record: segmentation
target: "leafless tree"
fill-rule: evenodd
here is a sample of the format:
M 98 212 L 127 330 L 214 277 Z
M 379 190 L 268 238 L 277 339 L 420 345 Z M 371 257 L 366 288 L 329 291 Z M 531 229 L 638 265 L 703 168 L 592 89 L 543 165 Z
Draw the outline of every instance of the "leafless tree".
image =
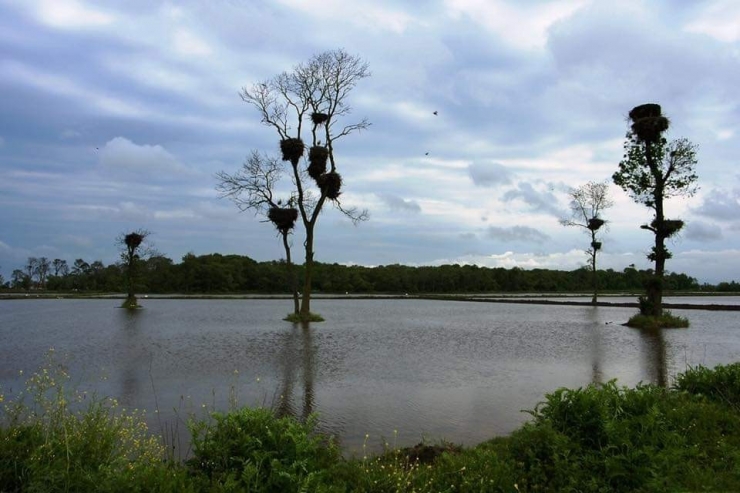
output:
M 310 306 L 312 291 L 315 227 L 327 199 L 355 223 L 366 220 L 368 216 L 367 211 L 343 207 L 339 199 L 342 182 L 335 153 L 335 147 L 339 139 L 370 126 L 366 118 L 350 124 L 345 121 L 352 111 L 347 99 L 359 81 L 370 75 L 367 63 L 341 49 L 321 53 L 312 57 L 308 62 L 297 65 L 291 72 L 286 72 L 242 90 L 241 99 L 258 110 L 262 123 L 274 129 L 279 137 L 282 160 L 290 163 L 290 174 L 292 179 L 291 204 L 297 208 L 305 234 L 305 275 L 299 316 L 304 321 L 311 318 Z M 256 193 L 247 186 L 240 192 L 262 200 L 275 194 L 275 182 L 270 182 L 271 187 Z M 240 191 L 235 189 L 228 193 L 232 198 L 239 195 Z M 247 197 L 243 204 L 248 208 L 254 208 Z M 265 180 L 259 186 L 269 185 Z M 309 164 L 301 168 L 300 163 Z
M 586 250 L 592 273 L 593 290 L 592 303 L 597 303 L 598 289 L 597 255 L 602 246 L 602 242 L 598 239 L 598 233 L 606 223 L 601 215 L 604 210 L 613 206 L 613 202 L 608 196 L 608 183 L 589 182 L 584 185 L 570 190 L 569 195 L 571 199 L 570 207 L 571 217 L 560 221 L 562 225 L 582 228 L 591 238 L 590 248 Z
M 66 260 L 56 258 L 52 261 L 52 265 L 54 276 L 66 276 L 69 272 L 69 268 Z
M 291 245 L 289 238 L 298 216 L 298 211 L 295 207 L 296 198 L 295 194 L 285 201 L 275 198 L 276 189 L 283 173 L 283 167 L 277 159 L 263 155 L 257 151 L 253 151 L 240 170 L 233 174 L 222 171 L 217 173 L 218 183 L 216 187 L 222 197 L 231 199 L 241 211 L 253 210 L 256 214 L 264 216 L 265 220 L 273 223 L 281 237 L 286 256 L 286 263 L 288 280 L 292 293 L 294 305 L 294 314 L 298 317 L 300 310 L 298 288 L 291 253 Z

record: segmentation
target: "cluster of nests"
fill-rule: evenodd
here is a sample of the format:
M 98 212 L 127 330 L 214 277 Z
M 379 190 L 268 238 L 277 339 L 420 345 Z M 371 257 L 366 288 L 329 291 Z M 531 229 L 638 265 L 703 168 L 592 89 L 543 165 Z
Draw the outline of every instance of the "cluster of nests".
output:
M 631 128 L 637 137 L 644 142 L 653 143 L 658 141 L 662 133 L 668 129 L 670 122 L 661 112 L 661 105 L 650 103 L 634 107 L 629 113 L 629 117 L 633 122 Z
M 309 165 L 306 170 L 308 174 L 316 183 L 326 197 L 331 200 L 337 200 L 341 193 L 342 180 L 340 175 L 333 171 L 327 172 L 327 163 L 329 155 L 328 147 L 317 145 L 310 147 L 308 154 Z M 286 231 L 292 229 L 297 219 L 297 210 L 293 208 L 272 207 L 268 212 L 268 219 L 275 224 L 279 231 Z M 280 141 L 280 147 L 283 161 L 289 161 L 294 167 L 298 165 L 305 152 L 304 142 L 298 138 L 287 138 Z M 311 114 L 311 121 L 316 125 L 325 124 L 329 118 L 327 114 L 315 112 Z

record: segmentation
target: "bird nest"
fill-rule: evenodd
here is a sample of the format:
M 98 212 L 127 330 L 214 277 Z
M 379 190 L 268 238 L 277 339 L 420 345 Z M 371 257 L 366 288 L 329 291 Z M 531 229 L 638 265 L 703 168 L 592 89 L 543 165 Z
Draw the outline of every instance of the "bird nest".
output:
M 304 153 L 304 144 L 302 140 L 298 138 L 288 138 L 280 141 L 280 146 L 282 154 L 282 161 L 290 161 L 294 165 L 296 165 Z
M 596 231 L 602 227 L 605 223 L 605 221 L 599 218 L 592 218 L 588 220 L 587 228 L 592 231 Z
M 594 241 L 592 242 L 591 243 L 591 247 L 596 251 L 600 250 L 602 246 L 602 242 Z
M 124 239 L 124 243 L 129 247 L 134 249 L 140 246 L 144 239 L 144 236 L 141 234 L 133 232 L 125 235 Z
M 298 217 L 298 210 L 294 208 L 289 208 L 271 207 L 268 211 L 268 219 L 275 225 L 277 229 L 283 232 L 289 231 L 293 228 Z
M 329 115 L 324 113 L 318 112 L 314 112 L 312 113 L 311 114 L 311 119 L 314 124 L 317 125 L 323 124 L 327 122 L 329 118 Z
M 658 224 L 656 220 L 652 221 L 651 226 L 666 237 L 668 238 L 673 236 L 677 233 L 682 229 L 684 225 L 684 221 L 678 220 L 665 219 L 662 224 Z
M 339 197 L 342 183 L 341 176 L 335 172 L 329 172 L 322 175 L 317 179 L 317 183 L 322 191 L 328 199 L 335 200 Z
M 657 116 L 653 117 L 645 117 L 635 121 L 631 126 L 632 130 L 640 140 L 647 142 L 657 142 L 663 132 L 667 130 L 669 126 L 669 122 L 668 118 L 661 116 Z
M 659 104 L 651 103 L 635 106 L 629 113 L 629 118 L 634 122 L 644 118 L 649 118 L 658 117 L 662 116 L 661 111 L 661 107 Z
M 309 149 L 309 161 L 310 163 L 307 169 L 308 174 L 315 180 L 318 180 L 320 176 L 326 172 L 326 167 L 328 156 L 328 149 L 323 146 L 314 146 Z

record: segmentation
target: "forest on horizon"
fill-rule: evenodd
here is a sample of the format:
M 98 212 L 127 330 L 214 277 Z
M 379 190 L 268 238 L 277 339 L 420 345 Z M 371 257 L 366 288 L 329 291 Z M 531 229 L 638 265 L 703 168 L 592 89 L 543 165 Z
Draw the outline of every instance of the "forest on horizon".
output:
M 316 262 L 314 273 L 314 291 L 320 293 L 334 293 L 371 294 L 376 293 L 407 294 L 510 292 L 587 292 L 592 284 L 590 271 L 586 266 L 570 271 L 544 269 L 492 268 L 469 265 L 413 266 L 395 264 L 370 267 Z M 141 260 L 136 292 L 160 294 L 290 293 L 284 260 L 257 262 L 248 256 L 213 254 L 202 255 L 186 254 L 178 264 L 166 256 L 157 255 Z M 30 260 L 27 269 L 14 269 L 12 279 L 3 285 L 5 289 L 98 292 L 122 292 L 125 288 L 125 277 L 120 264 L 105 265 L 100 261 L 88 262 L 77 258 L 71 266 L 62 260 L 47 261 L 48 269 L 33 269 Z M 640 292 L 652 273 L 650 269 L 640 270 L 628 265 L 622 272 L 611 269 L 598 270 L 600 292 L 620 291 Z M 685 274 L 670 272 L 665 277 L 665 290 L 675 291 L 740 292 L 740 283 L 733 281 L 716 284 L 700 284 L 696 279 Z M 303 265 L 296 265 L 298 278 L 303 279 Z

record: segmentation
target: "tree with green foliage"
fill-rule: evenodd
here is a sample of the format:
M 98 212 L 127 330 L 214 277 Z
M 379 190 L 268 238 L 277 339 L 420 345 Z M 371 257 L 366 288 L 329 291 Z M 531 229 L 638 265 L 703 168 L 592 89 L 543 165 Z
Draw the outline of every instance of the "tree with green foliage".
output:
M 698 178 L 695 172 L 697 146 L 685 138 L 669 141 L 663 136 L 669 125 L 668 119 L 662 115 L 660 104 L 643 104 L 632 109 L 628 115 L 632 123 L 626 137 L 624 157 L 612 178 L 615 184 L 621 187 L 636 202 L 644 205 L 653 211 L 653 221 L 640 227 L 654 234 L 654 245 L 648 257 L 655 265 L 652 278 L 648 281 L 646 296 L 640 298 L 641 315 L 649 317 L 659 317 L 663 315 L 662 305 L 663 285 L 666 260 L 672 257 L 665 245 L 666 240 L 674 236 L 682 229 L 684 222 L 679 219 L 666 219 L 664 205 L 666 199 L 677 196 L 692 196 L 697 189 L 696 182 Z
M 584 185 L 570 190 L 569 195 L 571 199 L 570 207 L 571 217 L 560 221 L 562 225 L 580 227 L 589 234 L 591 239 L 590 248 L 586 250 L 591 268 L 593 293 L 592 303 L 597 303 L 598 291 L 597 256 L 602 247 L 602 243 L 597 235 L 606 222 L 601 216 L 603 211 L 613 206 L 613 202 L 608 196 L 608 187 L 607 183 L 589 182 Z
M 120 252 L 120 257 L 126 280 L 127 295 L 122 307 L 127 308 L 138 308 L 138 303 L 135 295 L 136 285 L 139 273 L 139 266 L 144 255 L 149 255 L 151 251 L 149 246 L 144 245 L 144 242 L 150 234 L 148 230 L 139 229 L 129 233 L 119 235 L 116 241 L 119 246 Z
M 262 123 L 274 129 L 278 135 L 283 161 L 289 162 L 293 188 L 291 195 L 297 208 L 305 234 L 304 246 L 305 250 L 304 281 L 299 318 L 304 321 L 312 320 L 310 309 L 313 274 L 315 229 L 321 211 L 328 200 L 355 223 L 367 219 L 367 211 L 343 208 L 339 200 L 343 181 L 338 169 L 335 147 L 340 138 L 368 128 L 370 124 L 365 118 L 355 123 L 343 123 L 352 110 L 347 101 L 351 92 L 360 81 L 370 75 L 367 63 L 341 49 L 321 53 L 312 57 L 308 62 L 297 65 L 291 72 L 286 72 L 242 90 L 242 100 L 257 109 Z

